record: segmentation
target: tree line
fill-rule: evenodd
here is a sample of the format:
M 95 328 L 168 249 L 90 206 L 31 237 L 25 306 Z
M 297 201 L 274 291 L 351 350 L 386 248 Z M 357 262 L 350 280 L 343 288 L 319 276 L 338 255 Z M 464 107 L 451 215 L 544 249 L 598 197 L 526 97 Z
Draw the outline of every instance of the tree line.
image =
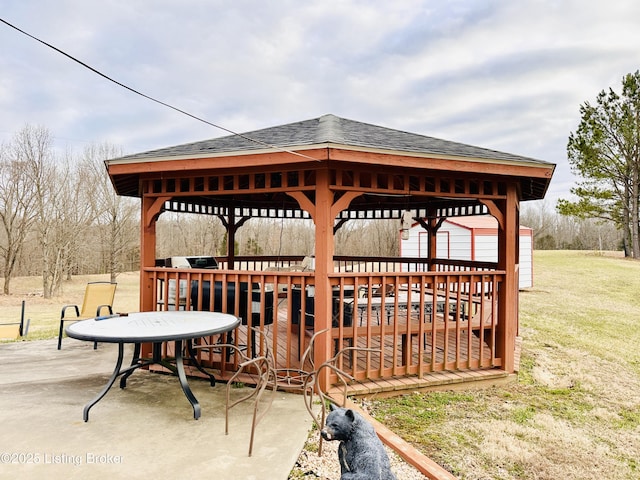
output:
M 623 249 L 622 233 L 613 223 L 591 218 L 581 218 L 559 214 L 546 200 L 522 204 L 519 224 L 532 228 L 533 234 L 534 250 L 580 250 L 619 251 Z
M 121 150 L 108 144 L 88 146 L 79 156 L 67 151 L 58 154 L 53 146 L 53 135 L 44 127 L 27 125 L 14 135 L 11 140 L 0 145 L 0 266 L 3 279 L 3 294 L 11 294 L 11 280 L 14 276 L 29 275 L 42 275 L 43 296 L 49 298 L 59 294 L 64 280 L 75 274 L 110 273 L 112 280 L 123 269 L 137 268 L 139 253 L 138 203 L 134 200 L 117 196 L 106 174 L 103 160 L 121 155 Z

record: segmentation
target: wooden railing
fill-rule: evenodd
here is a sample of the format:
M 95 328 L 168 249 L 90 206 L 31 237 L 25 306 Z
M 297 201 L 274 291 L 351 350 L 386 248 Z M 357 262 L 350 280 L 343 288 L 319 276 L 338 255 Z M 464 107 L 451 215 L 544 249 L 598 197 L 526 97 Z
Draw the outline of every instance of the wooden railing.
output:
M 372 271 L 379 267 L 388 268 L 392 262 L 367 263 L 371 271 L 360 271 L 361 259 L 336 259 L 336 273 L 328 275 L 332 290 L 331 317 L 323 322 L 315 318 L 315 279 L 313 271 L 283 271 L 288 267 L 271 259 L 261 259 L 253 266 L 245 259 L 235 259 L 250 267 L 262 266 L 266 270 L 223 270 L 148 268 L 143 269 L 143 284 L 149 286 L 143 295 L 151 294 L 157 309 L 211 310 L 232 313 L 242 318 L 243 324 L 256 326 L 265 332 L 279 367 L 295 369 L 316 325 L 331 325 L 331 335 L 322 336 L 330 343 L 332 354 L 346 347 L 368 347 L 367 351 L 341 356 L 339 366 L 355 378 L 360 380 L 424 374 L 437 371 L 478 369 L 501 366 L 501 361 L 496 352 L 497 333 L 502 323 L 497 308 L 500 283 L 504 281 L 504 272 L 489 269 L 490 265 L 458 265 L 459 271 L 412 271 L 395 269 L 399 259 L 394 259 L 394 268 L 386 271 Z M 235 370 L 234 358 L 221 356 L 200 358 L 203 365 L 219 368 L 223 374 Z M 261 349 L 246 327 L 239 327 L 234 334 L 233 341 L 246 347 L 250 354 Z M 216 337 L 205 341 L 216 342 Z

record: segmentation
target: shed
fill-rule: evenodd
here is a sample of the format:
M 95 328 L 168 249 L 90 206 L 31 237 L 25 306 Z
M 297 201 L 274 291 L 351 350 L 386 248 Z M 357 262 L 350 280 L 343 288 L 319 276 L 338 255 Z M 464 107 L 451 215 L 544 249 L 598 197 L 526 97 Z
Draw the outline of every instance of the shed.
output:
M 486 262 L 498 262 L 498 223 L 496 219 L 488 214 L 479 216 L 468 216 L 449 218 L 443 221 L 437 233 L 436 244 L 436 258 L 441 259 Z M 518 246 L 519 284 L 520 289 L 533 287 L 533 229 L 520 225 L 519 230 Z M 409 231 L 409 238 L 400 240 L 401 257 L 427 257 L 429 236 L 419 223 L 414 223 Z

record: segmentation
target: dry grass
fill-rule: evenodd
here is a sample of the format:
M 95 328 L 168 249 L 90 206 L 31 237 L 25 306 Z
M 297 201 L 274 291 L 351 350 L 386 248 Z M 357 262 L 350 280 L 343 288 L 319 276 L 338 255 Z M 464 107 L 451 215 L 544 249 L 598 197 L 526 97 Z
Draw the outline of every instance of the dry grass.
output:
M 62 306 L 69 304 L 81 305 L 83 299 L 86 283 L 90 281 L 109 281 L 109 275 L 76 276 L 70 281 L 64 283 L 63 292 L 60 297 L 49 299 L 43 299 L 42 279 L 38 277 L 19 277 L 12 280 L 11 287 L 12 295 L 0 295 L 0 322 L 19 321 L 21 312 L 21 302 L 25 299 L 25 319 L 30 319 L 28 340 L 56 337 Z M 114 310 L 120 312 L 130 312 L 139 310 L 139 272 L 127 272 L 119 275 L 117 279 L 118 285 L 114 300 Z
M 543 252 L 535 253 L 535 287 L 521 294 L 520 322 L 523 347 L 520 376 L 517 384 L 471 392 L 442 392 L 425 395 L 414 394 L 399 398 L 374 402 L 370 407 L 376 417 L 462 479 L 640 479 L 640 262 L 580 252 Z

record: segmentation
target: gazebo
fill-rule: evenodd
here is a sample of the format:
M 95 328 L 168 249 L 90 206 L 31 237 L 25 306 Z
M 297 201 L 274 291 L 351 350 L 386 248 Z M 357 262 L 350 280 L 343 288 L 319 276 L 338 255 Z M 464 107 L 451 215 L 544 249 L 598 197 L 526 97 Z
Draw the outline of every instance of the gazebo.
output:
M 368 347 L 339 360 L 341 368 L 357 380 L 360 388 L 376 391 L 420 386 L 454 376 L 462 381 L 488 376 L 507 376 L 517 371 L 516 347 L 518 331 L 518 241 L 520 201 L 543 199 L 556 165 L 547 162 L 326 115 L 314 119 L 121 157 L 105 162 L 117 194 L 141 198 L 141 227 L 140 310 L 177 308 L 232 312 L 244 320 L 232 339 L 254 353 L 262 347 L 247 325 L 263 331 L 280 368 L 298 368 L 301 354 L 315 331 L 313 358 L 318 366 L 346 346 Z M 156 220 L 165 212 L 181 212 L 220 217 L 227 230 L 227 245 L 234 245 L 236 231 L 250 218 L 311 219 L 315 227 L 315 247 L 312 260 L 297 256 L 237 256 L 231 247 L 226 255 L 177 268 L 156 256 Z M 336 256 L 333 234 L 346 222 L 356 219 L 397 219 L 399 228 L 419 221 L 431 239 L 427 258 Z M 495 217 L 498 223 L 498 262 L 455 261 L 435 258 L 435 236 L 445 218 L 483 214 Z M 233 357 L 214 350 L 199 352 L 201 364 L 218 370 L 223 378 L 238 367 Z M 319 381 L 327 389 L 337 378 L 326 370 Z

